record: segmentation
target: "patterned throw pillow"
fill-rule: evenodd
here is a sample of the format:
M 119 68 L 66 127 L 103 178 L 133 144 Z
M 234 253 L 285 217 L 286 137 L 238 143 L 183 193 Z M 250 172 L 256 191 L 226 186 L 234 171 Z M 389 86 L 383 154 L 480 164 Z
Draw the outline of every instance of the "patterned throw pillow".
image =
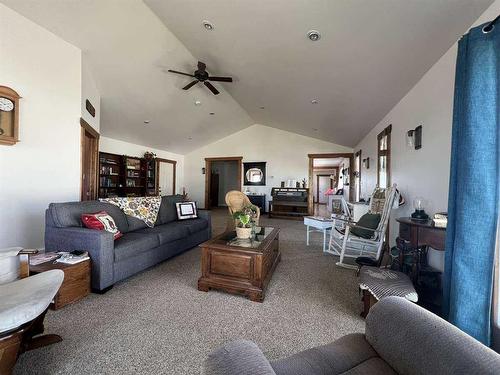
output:
M 108 231 L 114 235 L 114 240 L 121 238 L 123 234 L 119 231 L 113 218 L 105 211 L 101 211 L 96 213 L 90 214 L 82 214 L 81 219 L 85 227 L 91 229 Z
M 178 202 L 180 203 L 176 203 L 176 205 L 178 220 L 182 220 L 195 218 L 199 217 L 197 215 L 196 203 L 194 202 Z

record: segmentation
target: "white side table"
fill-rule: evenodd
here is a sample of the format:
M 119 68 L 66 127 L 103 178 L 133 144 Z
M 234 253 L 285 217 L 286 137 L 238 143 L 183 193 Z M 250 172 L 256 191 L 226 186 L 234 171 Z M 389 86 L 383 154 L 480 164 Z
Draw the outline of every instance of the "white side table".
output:
M 305 216 L 304 219 L 304 225 L 307 225 L 306 245 L 309 246 L 309 240 L 311 232 L 323 232 L 323 253 L 326 249 L 327 235 L 329 230 L 331 230 L 333 221 L 328 218 L 319 217 L 315 216 Z

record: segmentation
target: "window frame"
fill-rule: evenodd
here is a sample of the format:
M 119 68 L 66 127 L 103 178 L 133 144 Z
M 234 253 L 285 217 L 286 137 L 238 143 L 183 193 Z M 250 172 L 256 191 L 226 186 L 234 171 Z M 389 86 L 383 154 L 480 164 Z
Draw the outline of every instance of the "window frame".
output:
M 392 124 L 390 124 L 381 132 L 377 136 L 377 186 L 382 188 L 391 187 L 391 140 Z M 386 186 L 380 186 L 380 158 L 384 156 L 386 157 Z M 381 150 L 381 143 L 385 136 L 387 141 L 386 144 L 386 150 Z
M 361 185 L 362 165 L 362 151 L 361 149 L 355 153 L 354 156 L 354 164 L 356 172 L 358 172 L 358 176 L 356 177 L 355 175 L 356 180 L 355 201 L 358 202 L 361 198 Z

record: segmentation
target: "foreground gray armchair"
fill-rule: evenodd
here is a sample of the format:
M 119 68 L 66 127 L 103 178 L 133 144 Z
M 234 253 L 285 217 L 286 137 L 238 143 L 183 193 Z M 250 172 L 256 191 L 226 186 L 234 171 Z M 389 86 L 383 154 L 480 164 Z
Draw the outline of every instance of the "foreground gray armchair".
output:
M 360 333 L 347 335 L 332 343 L 303 351 L 285 359 L 269 362 L 257 345 L 249 341 L 241 340 L 231 342 L 219 348 L 209 355 L 204 364 L 204 375 L 331 375 L 342 374 L 359 375 L 364 374 L 377 375 L 394 374 L 425 375 L 460 374 L 500 374 L 500 355 L 437 316 L 403 298 L 397 297 L 388 297 L 374 305 L 367 316 L 365 334 Z

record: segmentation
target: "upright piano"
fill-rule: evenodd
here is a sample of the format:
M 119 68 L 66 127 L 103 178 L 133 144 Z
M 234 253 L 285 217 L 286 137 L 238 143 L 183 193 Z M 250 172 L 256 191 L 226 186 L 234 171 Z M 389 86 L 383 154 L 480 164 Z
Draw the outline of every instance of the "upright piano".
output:
M 290 188 L 274 187 L 271 192 L 272 200 L 270 203 L 269 217 L 275 217 L 295 219 L 301 219 L 308 214 L 309 188 Z

